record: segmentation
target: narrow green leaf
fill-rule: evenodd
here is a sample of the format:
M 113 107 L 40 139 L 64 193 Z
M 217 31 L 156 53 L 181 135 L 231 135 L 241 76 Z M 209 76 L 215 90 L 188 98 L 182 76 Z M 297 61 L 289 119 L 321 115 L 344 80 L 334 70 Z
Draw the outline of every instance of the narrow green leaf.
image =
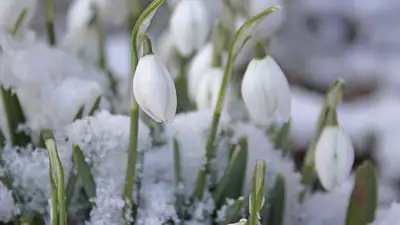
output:
M 173 140 L 174 158 L 174 163 L 175 181 L 178 186 L 182 181 L 181 170 L 181 160 L 179 144 L 177 139 L 175 137 Z
M 214 194 L 214 198 L 216 205 L 217 209 L 221 207 L 225 200 L 229 198 L 234 200 L 243 194 L 243 188 L 245 179 L 245 175 L 247 166 L 248 148 L 247 143 L 247 137 L 242 137 L 233 152 L 229 162 L 222 177 L 218 183 Z
M 73 145 L 72 147 L 74 160 L 75 164 L 78 174 L 79 179 L 81 182 L 86 193 L 90 200 L 96 197 L 96 187 L 94 179 L 92 175 L 90 166 L 88 165 L 80 148 L 78 145 Z
M 96 111 L 99 110 L 100 103 L 102 98 L 102 96 L 98 96 L 95 101 L 93 105 L 88 114 L 89 116 L 93 116 Z
M 195 191 L 194 192 L 194 196 L 196 200 L 201 201 L 203 198 L 205 188 L 206 184 L 206 169 L 203 167 L 199 170 L 198 175 L 196 181 Z
M 280 129 L 279 130 L 275 138 L 274 145 L 275 149 L 283 150 L 282 151 L 284 156 L 285 155 L 287 154 L 288 146 L 290 131 L 290 127 L 291 121 L 289 120 L 288 122 L 284 123 Z
M 273 189 L 272 190 L 269 194 L 268 199 L 267 213 L 266 217 L 267 219 L 267 223 L 265 224 L 278 225 L 282 225 L 283 223 L 284 214 L 285 206 L 285 179 L 283 175 L 279 174 Z
M 75 115 L 73 121 L 75 121 L 83 118 L 83 115 L 85 107 L 83 104 L 78 110 Z
M 55 7 L 54 0 L 47 0 L 43 1 L 45 2 L 46 24 L 46 29 L 47 33 L 48 41 L 51 46 L 54 46 L 56 43 L 55 31 L 54 26 L 54 20 L 55 14 L 54 16 Z
M 67 213 L 66 200 L 64 180 L 64 173 L 60 159 L 58 153 L 55 140 L 53 135 L 51 131 L 46 130 L 42 132 L 42 137 L 44 141 L 49 154 L 50 182 L 52 180 L 56 181 L 57 191 L 57 202 L 60 221 L 59 219 L 59 225 L 67 225 Z M 53 210 L 57 210 L 54 207 Z
M 14 37 L 17 37 L 19 34 L 21 25 L 22 25 L 24 18 L 25 18 L 28 11 L 28 9 L 26 8 L 24 8 L 19 15 L 15 24 L 14 25 L 12 30 L 11 33 Z
M 265 200 L 264 193 L 264 186 L 265 172 L 266 168 L 265 163 L 263 160 L 257 160 L 256 165 L 253 172 L 252 186 L 251 190 L 249 206 L 249 211 L 250 215 L 248 221 L 249 225 L 258 225 L 259 223 L 258 217 L 260 211 L 263 206 Z
M 353 190 L 349 202 L 347 214 L 346 225 L 365 225 L 369 224 L 375 220 L 375 215 L 377 204 L 377 181 L 376 172 L 374 166 L 369 162 L 365 162 L 357 168 L 356 172 L 356 176 Z
M 24 212 L 21 217 L 21 225 L 44 225 L 46 224 L 44 219 L 40 213 L 32 211 L 27 211 L 29 212 Z
M 78 180 L 78 176 L 75 172 L 75 166 L 72 167 L 69 173 L 69 178 L 67 182 L 66 191 L 66 196 L 67 206 L 70 206 L 71 201 L 74 196 L 77 182 Z M 73 164 L 74 165 L 75 165 L 74 161 Z
M 239 197 L 232 205 L 228 206 L 227 211 L 226 209 L 225 219 L 224 221 L 219 223 L 219 225 L 227 225 L 234 222 L 235 221 L 239 220 L 241 217 L 241 213 L 244 207 L 244 199 L 243 197 Z
M 19 125 L 26 123 L 26 119 L 21 106 L 20 102 L 16 93 L 12 93 L 12 91 L 8 90 L 1 86 L 1 92 L 3 101 L 3 105 L 7 120 L 9 130 L 10 134 L 10 141 L 13 146 L 25 146 L 31 142 L 31 138 L 23 132 L 19 132 L 18 129 Z

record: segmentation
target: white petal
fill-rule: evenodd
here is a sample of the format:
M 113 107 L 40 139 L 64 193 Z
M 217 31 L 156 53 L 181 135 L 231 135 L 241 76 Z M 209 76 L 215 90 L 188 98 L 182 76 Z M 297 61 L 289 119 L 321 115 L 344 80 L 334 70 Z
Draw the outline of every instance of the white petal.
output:
M 162 121 L 162 122 L 170 120 L 174 117 L 176 110 L 177 100 L 175 87 L 168 71 L 159 58 L 153 55 L 146 55 L 140 59 L 136 71 L 133 82 L 133 90 L 135 98 L 140 107 L 151 117 L 158 122 Z
M 334 126 L 325 127 L 318 141 L 315 152 L 315 168 L 318 176 L 321 183 L 325 189 L 330 190 L 336 186 L 344 182 L 348 177 L 351 171 L 354 160 L 354 149 L 351 142 L 350 138 L 346 135 L 340 127 Z
M 278 104 L 277 115 L 275 115 L 283 121 L 281 122 L 285 122 L 289 121 L 291 114 L 291 96 L 289 84 L 286 77 L 280 67 L 276 62 L 271 56 L 267 57 L 272 77 L 273 76 L 272 80 L 274 84 L 273 86 L 277 88 L 275 92 L 278 100 Z
M 192 54 L 202 46 L 206 41 L 211 28 L 210 26 L 208 13 L 203 1 L 199 0 L 183 0 L 178 3 L 171 17 L 170 23 L 170 27 L 172 34 L 174 38 L 177 49 L 183 56 L 188 56 Z

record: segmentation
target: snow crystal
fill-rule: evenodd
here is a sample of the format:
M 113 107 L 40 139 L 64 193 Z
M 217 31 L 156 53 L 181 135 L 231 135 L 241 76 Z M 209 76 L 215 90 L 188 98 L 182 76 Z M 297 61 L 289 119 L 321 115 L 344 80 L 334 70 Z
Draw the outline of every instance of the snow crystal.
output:
M 1 182 L 0 185 L 0 221 L 3 222 L 8 222 L 11 218 L 13 216 L 19 213 L 19 209 L 15 204 L 13 199 L 12 192 L 5 187 Z
M 353 176 L 340 186 L 328 193 L 316 193 L 306 200 L 302 206 L 298 208 L 298 217 L 300 224 L 315 225 L 338 225 L 345 224 L 347 209 L 349 200 L 354 184 L 354 176 Z M 378 207 L 388 207 L 399 198 L 399 195 L 395 188 L 381 183 L 378 187 Z M 326 210 L 326 205 L 330 205 L 329 210 Z

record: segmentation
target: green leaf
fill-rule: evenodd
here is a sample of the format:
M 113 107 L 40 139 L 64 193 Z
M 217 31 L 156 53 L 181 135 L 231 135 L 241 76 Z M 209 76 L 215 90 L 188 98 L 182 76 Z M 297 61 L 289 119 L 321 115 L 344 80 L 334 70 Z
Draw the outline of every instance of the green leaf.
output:
M 267 214 L 266 216 L 267 220 L 266 224 L 277 225 L 281 225 L 283 224 L 285 205 L 285 179 L 283 175 L 279 174 L 275 183 L 274 187 L 269 194 L 268 199 Z
M 285 155 L 287 154 L 287 146 L 289 141 L 290 129 L 291 121 L 289 120 L 288 122 L 284 123 L 278 132 L 275 138 L 274 145 L 275 149 L 279 149 L 282 150 L 284 156 Z
M 85 107 L 83 104 L 81 107 L 80 105 L 80 107 L 76 113 L 73 120 L 74 121 L 81 119 L 82 119 Z
M 231 156 L 228 164 L 222 177 L 218 183 L 214 194 L 214 198 L 216 205 L 217 209 L 221 207 L 226 199 L 235 199 L 243 194 L 243 188 L 244 184 L 247 165 L 248 150 L 247 139 L 246 137 L 242 137 L 239 142 L 236 146 Z
M 92 175 L 90 166 L 88 165 L 80 148 L 78 145 L 73 145 L 72 147 L 74 160 L 75 164 L 78 174 L 78 176 L 89 199 L 92 199 L 96 197 L 96 187 L 94 179 Z
M 49 171 L 51 184 L 53 181 L 54 183 L 50 185 L 52 190 L 57 186 L 57 202 L 60 221 L 59 219 L 59 225 L 67 225 L 67 214 L 66 199 L 64 183 L 64 173 L 60 159 L 58 153 L 55 140 L 53 135 L 51 131 L 46 130 L 42 132 L 42 137 L 45 142 L 46 147 L 48 151 L 49 157 Z M 55 193 L 51 192 L 53 198 Z
M 76 185 L 78 180 L 78 176 L 75 172 L 75 166 L 70 170 L 69 174 L 69 178 L 67 182 L 66 191 L 67 206 L 70 206 L 71 201 L 75 193 Z M 75 164 L 73 161 L 73 165 Z
M 201 201 L 203 198 L 203 196 L 206 184 L 206 169 L 207 168 L 203 167 L 199 170 L 198 175 L 196 181 L 195 191 L 194 192 L 194 196 L 196 200 Z
M 44 225 L 46 224 L 44 219 L 40 213 L 32 211 L 28 211 L 30 212 L 24 212 L 21 217 L 21 225 Z
M 173 140 L 174 159 L 174 164 L 175 180 L 177 185 L 182 182 L 181 167 L 181 160 L 179 144 L 177 139 L 175 137 Z
M 17 37 L 19 35 L 21 24 L 22 26 L 23 21 L 27 14 L 28 10 L 27 7 L 26 9 L 25 7 L 19 15 L 15 24 L 14 25 L 12 30 L 11 33 L 13 37 Z
M 244 199 L 243 197 L 239 197 L 233 204 L 228 206 L 226 210 L 225 219 L 224 221 L 219 223 L 219 225 L 227 225 L 234 222 L 235 221 L 239 220 L 241 217 L 241 213 L 244 207 Z
M 346 225 L 365 225 L 369 224 L 375 220 L 375 215 L 377 204 L 377 181 L 376 172 L 374 166 L 369 162 L 365 162 L 357 168 L 356 172 L 356 176 L 353 190 L 349 202 L 347 214 Z
M 99 108 L 102 96 L 98 96 L 95 101 L 93 105 L 88 114 L 89 116 L 93 116 L 96 111 L 100 109 Z
M 16 93 L 14 93 L 10 90 L 8 90 L 1 86 L 1 90 L 3 105 L 7 120 L 10 136 L 10 141 L 13 146 L 25 146 L 31 142 L 31 138 L 23 132 L 18 131 L 19 125 L 26 123 L 26 119 L 24 114 L 18 97 Z
M 260 211 L 263 206 L 265 200 L 264 195 L 264 186 L 265 172 L 266 168 L 265 163 L 263 160 L 257 160 L 255 168 L 253 172 L 252 186 L 251 190 L 249 206 L 249 211 L 250 215 L 248 221 L 249 225 L 257 225 L 259 224 L 258 215 Z

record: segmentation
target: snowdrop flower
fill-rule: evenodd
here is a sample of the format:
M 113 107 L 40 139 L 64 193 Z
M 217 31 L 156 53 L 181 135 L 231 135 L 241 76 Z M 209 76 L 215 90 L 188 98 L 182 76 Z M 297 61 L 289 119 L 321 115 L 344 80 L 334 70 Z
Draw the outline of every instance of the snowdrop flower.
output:
M 133 81 L 133 93 L 136 100 L 145 113 L 157 122 L 163 122 L 172 120 L 175 116 L 177 105 L 177 97 L 174 83 L 169 72 L 165 66 L 157 56 L 153 54 L 150 54 L 140 58 Z
M 241 88 L 242 96 L 251 116 L 255 122 L 261 125 L 267 125 L 271 123 L 273 119 L 279 119 L 284 122 L 287 122 L 290 118 L 291 102 L 289 84 L 284 74 L 279 66 L 271 56 L 261 57 L 263 58 L 256 57 L 250 62 L 247 68 L 243 79 Z
M 328 126 L 324 128 L 324 129 L 317 143 L 315 153 L 315 168 L 318 176 L 321 183 L 325 189 L 330 190 L 344 182 L 347 179 L 351 172 L 352 166 L 354 162 L 354 149 L 351 142 L 350 138 L 346 135 L 340 127 L 336 126 Z
M 37 0 L 2 0 L 0 4 L 0 27 L 6 29 L 11 30 L 16 22 L 17 22 L 18 18 L 25 8 L 27 11 L 23 22 L 21 26 L 22 29 L 24 29 L 32 19 L 36 11 L 37 5 Z
M 207 72 L 202 75 L 199 86 L 198 91 L 196 95 L 196 101 L 197 109 L 202 110 L 213 108 L 215 107 L 218 99 L 219 92 L 223 77 L 223 70 L 220 68 L 212 68 L 208 70 L 207 71 Z
M 87 27 L 89 23 L 93 16 L 93 10 L 92 5 L 96 6 L 100 17 L 105 25 L 117 26 L 122 24 L 126 19 L 128 17 L 129 13 L 128 1 L 124 0 L 75 0 L 71 5 L 67 13 L 67 26 L 69 30 L 78 28 Z
M 211 28 L 209 21 L 209 17 L 205 6 L 202 0 L 181 0 L 173 11 L 170 22 L 170 27 L 173 37 L 175 41 L 175 45 L 180 54 L 186 57 L 191 55 L 203 45 L 206 41 Z

